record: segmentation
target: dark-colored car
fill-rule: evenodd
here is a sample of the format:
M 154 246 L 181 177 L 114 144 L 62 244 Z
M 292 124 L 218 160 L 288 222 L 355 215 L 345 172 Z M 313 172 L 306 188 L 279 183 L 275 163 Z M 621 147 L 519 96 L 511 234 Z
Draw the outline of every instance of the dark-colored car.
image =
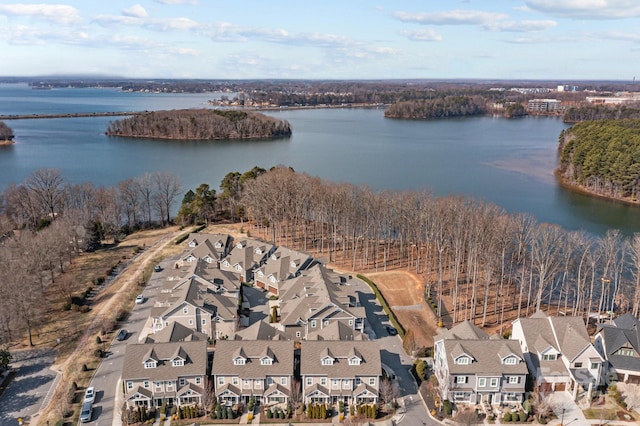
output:
M 116 337 L 116 340 L 121 341 L 125 340 L 127 338 L 128 334 L 127 330 L 123 328 L 118 333 Z
M 398 334 L 396 329 L 394 327 L 390 326 L 386 326 L 386 329 L 389 335 L 394 336 Z

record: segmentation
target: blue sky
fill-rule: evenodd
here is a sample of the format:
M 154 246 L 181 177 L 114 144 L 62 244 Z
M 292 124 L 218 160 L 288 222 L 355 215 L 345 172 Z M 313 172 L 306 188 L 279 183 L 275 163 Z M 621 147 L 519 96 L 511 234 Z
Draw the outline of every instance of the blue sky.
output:
M 640 0 L 258 0 L 114 0 L 22 1 L 14 4 L 5 0 L 0 5 L 0 76 L 30 76 L 60 74 L 92 74 L 139 78 L 196 78 L 219 79 L 284 78 L 313 79 L 466 78 L 499 79 L 630 80 L 637 74 L 640 79 Z

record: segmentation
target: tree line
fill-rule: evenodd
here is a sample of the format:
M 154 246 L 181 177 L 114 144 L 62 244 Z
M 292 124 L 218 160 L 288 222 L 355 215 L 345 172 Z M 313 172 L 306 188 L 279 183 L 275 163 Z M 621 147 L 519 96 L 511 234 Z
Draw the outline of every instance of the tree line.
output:
M 427 99 L 397 102 L 390 106 L 385 112 L 385 117 L 390 118 L 413 119 L 448 118 L 449 117 L 461 117 L 485 114 L 487 112 L 486 101 L 480 97 L 458 96 L 447 96 L 434 99 Z
M 279 120 L 262 114 L 251 112 L 228 111 L 204 109 L 190 109 L 186 110 L 155 111 L 112 122 L 108 126 L 106 134 L 112 136 L 142 137 L 146 138 L 210 140 L 217 139 L 253 139 L 286 137 L 291 135 L 291 126 L 286 120 Z
M 577 123 L 582 121 L 601 120 L 636 119 L 640 118 L 640 103 L 633 103 L 635 104 L 621 105 L 596 105 L 592 104 L 586 105 L 582 105 L 570 108 L 564 113 L 563 120 L 566 123 Z
M 609 120 L 587 121 L 579 123 L 561 133 L 559 139 L 559 148 L 560 162 L 557 173 L 569 184 L 576 185 L 596 194 L 612 198 L 637 201 L 640 196 L 640 119 L 622 119 L 620 120 Z
M 492 321 L 501 324 L 510 316 L 527 316 L 544 306 L 553 307 L 553 312 L 588 317 L 593 313 L 614 310 L 638 315 L 640 308 L 640 233 L 624 238 L 618 230 L 609 230 L 604 237 L 595 237 L 583 232 L 568 232 L 557 226 L 538 222 L 532 216 L 507 214 L 497 206 L 466 197 L 437 197 L 425 192 L 375 192 L 366 187 L 325 181 L 284 167 L 277 167 L 246 182 L 239 199 L 243 210 L 259 235 L 277 244 L 315 253 L 325 259 L 359 271 L 407 268 L 425 277 L 425 284 L 436 301 L 439 315 L 449 314 L 454 323 L 468 319 L 485 325 Z

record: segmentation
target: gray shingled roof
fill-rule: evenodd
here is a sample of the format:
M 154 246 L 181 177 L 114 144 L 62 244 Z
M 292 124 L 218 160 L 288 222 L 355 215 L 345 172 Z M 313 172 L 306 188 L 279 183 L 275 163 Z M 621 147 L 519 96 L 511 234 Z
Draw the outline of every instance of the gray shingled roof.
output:
M 258 321 L 246 328 L 236 331 L 235 340 L 287 340 L 286 335 L 264 321 Z
M 438 335 L 434 336 L 434 340 L 437 341 L 449 339 L 489 339 L 489 335 L 470 321 L 467 320 L 460 323 L 448 330 L 440 330 Z
M 292 341 L 271 341 L 219 340 L 216 344 L 213 363 L 212 374 L 214 375 L 237 376 L 243 378 L 263 378 L 269 375 L 293 375 L 294 366 L 293 361 L 294 346 Z M 261 365 L 260 359 L 268 348 L 276 358 L 271 365 Z M 248 359 L 244 365 L 234 365 L 233 358 L 240 353 Z
M 344 378 L 360 376 L 377 376 L 381 375 L 381 366 L 380 347 L 378 342 L 374 341 L 302 341 L 301 346 L 301 375 L 310 375 L 325 376 L 329 378 Z M 348 359 L 355 348 L 362 357 L 362 361 L 360 365 L 349 365 Z M 329 353 L 335 360 L 333 365 L 322 365 L 321 359 Z
M 527 374 L 528 370 L 520 347 L 518 342 L 513 340 L 504 340 L 498 341 L 490 339 L 470 340 L 464 340 L 446 339 L 444 343 L 450 374 L 470 374 L 489 375 L 493 374 L 497 375 L 508 374 Z M 468 364 L 455 364 L 454 359 L 463 353 L 469 355 L 475 360 Z M 512 365 L 502 363 L 502 359 L 511 354 L 515 355 L 519 360 L 516 364 Z
M 168 380 L 174 380 L 178 377 L 197 375 L 205 375 L 207 366 L 207 341 L 197 341 L 193 342 L 178 342 L 143 344 L 127 344 L 123 363 L 122 380 L 134 380 L 147 379 L 151 381 Z M 174 367 L 171 362 L 172 359 L 181 348 L 186 359 L 184 366 Z M 150 356 L 160 360 L 156 368 L 144 368 L 143 362 Z
M 617 352 L 621 347 L 632 347 L 636 354 L 640 353 L 640 322 L 630 314 L 626 314 L 616 319 L 610 324 L 602 324 L 600 327 L 600 333 L 602 336 L 607 353 L 607 359 L 615 369 L 622 370 L 628 370 L 640 372 L 640 358 L 633 356 L 618 355 Z

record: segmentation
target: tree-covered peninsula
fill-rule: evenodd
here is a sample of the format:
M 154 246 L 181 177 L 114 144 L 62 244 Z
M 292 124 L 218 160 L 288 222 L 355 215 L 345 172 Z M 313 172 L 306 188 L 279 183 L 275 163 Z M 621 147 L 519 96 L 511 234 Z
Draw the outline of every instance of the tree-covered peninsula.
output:
M 485 105 L 486 101 L 478 97 L 460 96 L 447 96 L 434 99 L 413 100 L 397 102 L 390 106 L 385 112 L 385 117 L 389 118 L 408 119 L 426 119 L 437 118 L 460 117 L 486 114 L 487 110 Z
M 609 120 L 587 121 L 579 123 L 561 133 L 559 139 L 559 150 L 560 162 L 557 173 L 564 183 L 578 187 L 590 193 L 609 198 L 631 202 L 638 202 L 640 194 L 640 119 L 626 119 L 624 120 Z
M 158 111 L 141 114 L 125 119 L 112 122 L 108 126 L 106 134 L 110 136 L 117 136 L 168 139 L 192 139 L 203 140 L 226 139 L 261 139 L 287 137 L 291 135 L 291 126 L 286 120 L 279 120 L 259 113 L 229 110 L 193 109 L 182 110 Z
M 567 123 L 575 123 L 588 120 L 608 120 L 631 119 L 635 119 L 640 118 L 640 103 L 635 103 L 633 104 L 609 105 L 598 104 L 596 105 L 582 105 L 569 108 L 565 113 L 562 120 Z
M 0 145 L 13 143 L 14 134 L 12 129 L 4 123 L 5 122 L 0 121 Z

